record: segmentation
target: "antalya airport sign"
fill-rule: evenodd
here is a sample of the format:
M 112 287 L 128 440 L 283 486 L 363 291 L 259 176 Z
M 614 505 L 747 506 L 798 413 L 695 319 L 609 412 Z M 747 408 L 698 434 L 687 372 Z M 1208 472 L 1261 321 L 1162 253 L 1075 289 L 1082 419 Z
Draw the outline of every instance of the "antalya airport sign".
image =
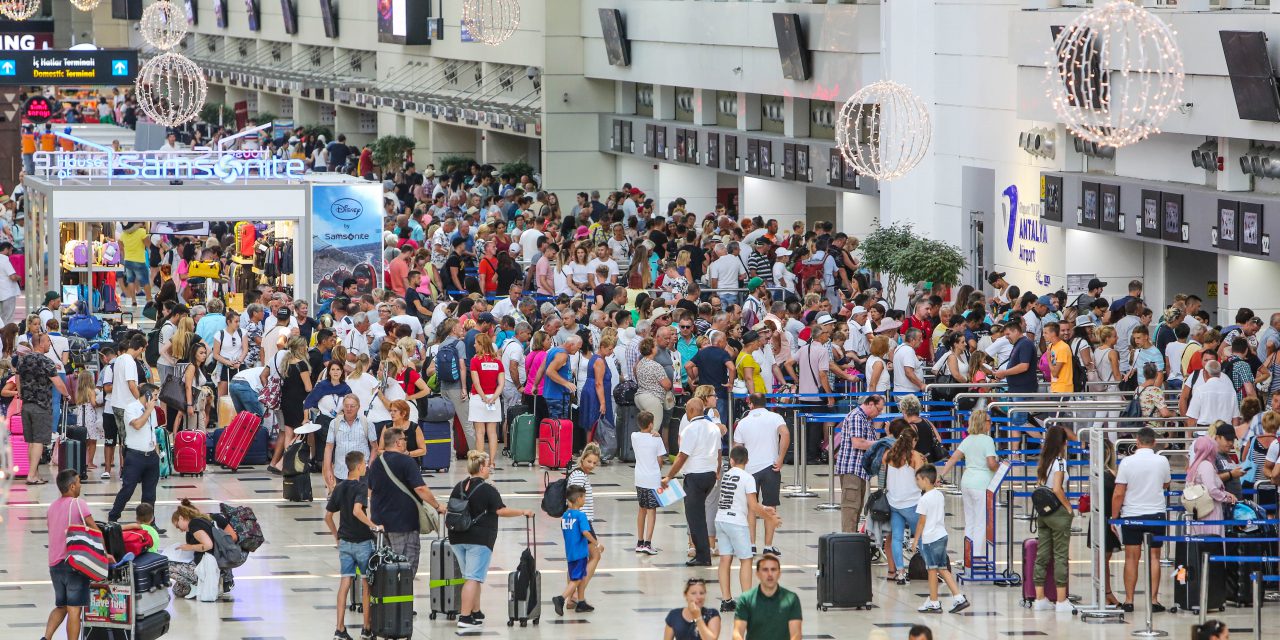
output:
M 123 152 L 92 150 L 68 152 L 37 152 L 33 158 L 37 175 L 60 180 L 81 178 L 114 180 L 188 180 L 219 181 L 230 184 L 238 181 L 261 180 L 301 180 L 306 170 L 303 160 L 275 158 L 266 150 L 218 150 Z

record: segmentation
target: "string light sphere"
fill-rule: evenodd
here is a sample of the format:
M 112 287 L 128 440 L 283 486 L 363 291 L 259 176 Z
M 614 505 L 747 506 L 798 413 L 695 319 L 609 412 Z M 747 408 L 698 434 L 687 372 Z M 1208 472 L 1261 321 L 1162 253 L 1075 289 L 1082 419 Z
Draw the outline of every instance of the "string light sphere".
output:
M 931 121 L 927 106 L 909 87 L 893 81 L 880 81 L 864 87 L 849 98 L 841 108 L 836 127 L 836 141 L 844 160 L 852 165 L 859 173 L 881 181 L 889 181 L 904 176 L 922 161 L 931 141 Z
M 77 9 L 83 12 L 93 11 L 95 9 L 100 5 L 101 0 L 70 0 L 72 5 Z
M 182 55 L 172 52 L 165 52 L 147 61 L 139 71 L 135 85 L 138 105 L 146 116 L 156 123 L 168 127 L 174 127 L 195 119 L 205 102 L 208 86 L 200 68 L 193 62 Z
M 1172 29 L 1159 18 L 1137 4 L 1124 0 L 1109 0 L 1082 13 L 1059 33 L 1049 54 L 1046 72 L 1047 96 L 1056 114 L 1072 133 L 1087 141 L 1113 148 L 1132 144 L 1159 132 L 1162 124 L 1173 111 L 1182 105 L 1185 78 L 1183 59 Z
M 169 0 L 161 0 L 148 6 L 142 15 L 140 28 L 142 37 L 150 44 L 160 50 L 166 51 L 179 45 L 188 32 L 188 24 L 186 18 L 185 10 Z
M 0 0 L 0 13 L 11 20 L 20 21 L 28 19 L 38 13 L 41 8 L 42 0 Z
M 496 46 L 506 41 L 515 33 L 520 23 L 521 12 L 518 0 L 464 0 L 462 18 L 462 23 L 474 40 L 490 46 Z

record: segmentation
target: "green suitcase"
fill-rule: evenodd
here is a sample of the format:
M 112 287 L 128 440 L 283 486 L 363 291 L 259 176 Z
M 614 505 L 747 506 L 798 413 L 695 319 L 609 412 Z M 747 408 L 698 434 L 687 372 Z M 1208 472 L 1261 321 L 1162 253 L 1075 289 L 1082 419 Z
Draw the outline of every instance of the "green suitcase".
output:
M 510 436 L 510 449 L 513 466 L 518 466 L 522 464 L 533 466 L 536 462 L 537 440 L 538 436 L 534 414 L 522 414 L 514 418 Z

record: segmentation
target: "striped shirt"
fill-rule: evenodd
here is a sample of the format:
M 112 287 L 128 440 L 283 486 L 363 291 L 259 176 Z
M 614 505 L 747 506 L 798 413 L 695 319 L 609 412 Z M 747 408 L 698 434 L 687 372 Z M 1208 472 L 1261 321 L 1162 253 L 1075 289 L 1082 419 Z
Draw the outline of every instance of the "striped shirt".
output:
M 568 486 L 580 486 L 584 488 L 585 492 L 585 501 L 582 510 L 586 515 L 589 521 L 594 521 L 594 500 L 592 486 L 586 473 L 579 469 L 575 469 L 568 475 Z
M 346 465 L 345 456 L 351 451 L 360 451 L 365 454 L 367 461 L 371 452 L 370 443 L 377 441 L 377 435 L 373 425 L 360 416 L 353 422 L 348 422 L 344 416 L 339 416 L 331 422 L 327 437 L 326 444 L 334 444 L 333 463 L 334 476 L 338 479 L 347 479 L 349 471 Z

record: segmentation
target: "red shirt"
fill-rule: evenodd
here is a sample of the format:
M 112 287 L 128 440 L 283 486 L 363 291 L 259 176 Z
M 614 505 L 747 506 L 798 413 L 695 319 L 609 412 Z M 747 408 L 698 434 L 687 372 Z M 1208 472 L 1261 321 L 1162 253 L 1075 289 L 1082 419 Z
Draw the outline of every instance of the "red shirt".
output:
M 929 320 L 919 320 L 914 316 L 910 316 L 903 323 L 900 329 L 900 333 L 905 336 L 908 330 L 913 329 L 919 329 L 924 339 L 919 346 L 915 350 L 918 357 L 923 361 L 932 361 L 931 340 L 933 325 Z
M 485 276 L 485 284 L 484 291 L 487 293 L 493 293 L 497 291 L 496 265 L 496 259 L 486 257 L 481 260 L 478 270 L 479 273 Z
M 403 371 L 396 377 L 400 383 L 407 396 L 412 396 L 418 392 L 417 383 L 421 377 L 416 370 L 411 368 Z
M 475 373 L 479 379 L 479 387 L 473 387 L 471 392 L 475 394 L 493 394 L 497 390 L 499 379 L 504 373 L 503 365 L 500 359 L 494 356 L 478 355 L 471 359 L 469 371 Z

